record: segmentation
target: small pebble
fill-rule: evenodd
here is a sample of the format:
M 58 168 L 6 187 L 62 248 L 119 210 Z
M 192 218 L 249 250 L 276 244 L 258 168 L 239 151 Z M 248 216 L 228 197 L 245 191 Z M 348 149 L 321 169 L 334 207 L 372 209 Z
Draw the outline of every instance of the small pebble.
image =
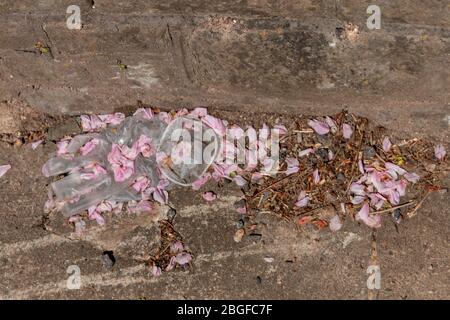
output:
M 241 243 L 243 236 L 244 238 L 245 233 L 245 230 L 244 229 L 241 229 L 237 230 L 233 238 L 235 242 L 239 243 L 240 241 Z
M 363 150 L 363 155 L 365 159 L 369 159 L 374 157 L 376 153 L 374 148 L 370 146 L 365 146 Z
M 317 150 L 316 153 L 321 159 L 322 161 L 327 162 L 329 161 L 328 152 L 328 150 L 324 148 L 321 148 Z
M 171 207 L 167 213 L 167 216 L 168 220 L 173 220 L 177 213 L 175 209 L 172 208 Z
M 397 223 L 400 223 L 402 219 L 401 210 L 399 209 L 397 209 L 392 212 L 392 216 L 393 220 Z
M 241 229 L 244 228 L 245 223 L 243 219 L 239 219 L 236 223 L 236 227 L 237 229 Z
M 103 266 L 107 268 L 112 268 L 114 265 L 116 261 L 116 260 L 113 254 L 113 251 L 104 251 L 102 255 L 102 258 Z

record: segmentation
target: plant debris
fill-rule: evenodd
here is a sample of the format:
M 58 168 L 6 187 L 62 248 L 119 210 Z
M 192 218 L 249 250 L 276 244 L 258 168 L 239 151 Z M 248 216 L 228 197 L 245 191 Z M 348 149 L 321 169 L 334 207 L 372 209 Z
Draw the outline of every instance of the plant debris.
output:
M 398 224 L 406 217 L 414 216 L 430 192 L 446 189 L 438 177 L 448 170 L 445 146 L 437 145 L 423 139 L 399 140 L 389 136 L 384 128 L 371 123 L 368 119 L 344 111 L 332 116 L 313 119 L 299 116 L 288 128 L 281 124 L 275 124 L 276 136 L 264 123 L 258 134 L 265 137 L 264 143 L 247 141 L 240 146 L 247 160 L 245 164 L 218 161 L 238 148 L 224 140 L 216 158 L 191 184 L 193 190 L 200 190 L 213 180 L 221 187 L 233 182 L 242 189 L 244 197 L 233 205 L 237 213 L 251 218 L 258 214 L 272 214 L 300 226 L 312 225 L 317 229 L 340 230 L 346 219 L 360 221 L 371 228 L 380 228 L 387 213 Z M 179 117 L 187 115 L 195 118 L 222 137 L 228 129 L 239 130 L 239 126 L 208 114 L 205 108 L 164 112 L 158 109 L 140 108 L 130 118 L 121 113 L 105 115 L 81 115 L 81 125 L 86 134 L 66 137 L 57 143 L 56 156 L 44 165 L 43 172 L 46 176 L 55 176 L 57 180 L 51 186 L 57 197 L 51 195 L 46 204 L 46 211 L 66 210 L 79 233 L 83 230 L 85 216 L 102 224 L 106 223 L 103 215 L 108 212 L 151 213 L 157 204 L 168 205 L 171 182 L 162 173 L 164 169 L 174 170 L 175 158 L 157 148 L 164 142 L 158 134 Z M 160 221 L 161 246 L 143 261 L 151 267 L 155 277 L 178 266 L 191 265 L 192 255 L 186 250 L 181 236 L 173 227 L 174 214 L 169 219 Z M 261 234 L 255 233 L 256 225 L 244 227 L 242 222 L 234 235 L 234 242 L 241 242 L 245 235 L 260 240 Z M 96 180 L 107 181 L 108 189 L 97 196 Z M 213 191 L 200 191 L 204 200 L 211 202 L 218 197 Z M 273 142 L 280 148 L 279 160 L 275 160 L 269 156 Z M 266 151 L 265 156 L 253 162 L 252 152 Z M 145 134 L 147 126 L 156 126 L 152 136 Z M 77 207 L 78 201 L 87 194 L 90 200 Z M 256 136 L 256 129 L 247 125 L 247 134 Z M 184 146 L 180 142 L 176 147 L 177 154 L 185 152 Z

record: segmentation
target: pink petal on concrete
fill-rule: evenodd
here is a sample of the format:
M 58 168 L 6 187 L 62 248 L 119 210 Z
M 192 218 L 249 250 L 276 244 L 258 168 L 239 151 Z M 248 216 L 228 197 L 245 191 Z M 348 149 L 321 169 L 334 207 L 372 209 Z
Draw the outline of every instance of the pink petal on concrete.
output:
M 390 151 L 392 144 L 389 138 L 387 137 L 386 136 L 383 140 L 382 147 L 383 145 L 383 151 L 386 153 Z
M 336 215 L 331 218 L 329 225 L 330 230 L 335 232 L 336 231 L 340 230 L 342 227 L 342 223 L 340 217 L 337 215 Z
M 7 171 L 11 169 L 11 165 L 7 164 L 9 165 L 1 165 L 0 168 L 0 177 L 2 177 Z
M 209 202 L 213 201 L 217 199 L 217 195 L 213 192 L 209 191 L 208 192 L 204 192 L 202 195 L 203 199 L 204 199 Z
M 372 228 L 377 228 L 381 227 L 381 218 L 379 215 L 373 216 L 370 215 L 370 209 L 369 204 L 365 203 L 358 213 L 357 212 L 356 218 L 357 220 L 361 220 L 368 226 Z
M 446 153 L 445 147 L 443 145 L 439 144 L 440 145 L 436 145 L 434 148 L 435 157 L 439 160 L 441 160 L 445 157 Z

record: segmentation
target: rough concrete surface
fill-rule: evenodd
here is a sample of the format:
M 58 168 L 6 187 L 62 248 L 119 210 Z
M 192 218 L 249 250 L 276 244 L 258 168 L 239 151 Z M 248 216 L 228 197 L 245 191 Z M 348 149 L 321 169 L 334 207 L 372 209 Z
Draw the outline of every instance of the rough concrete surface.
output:
M 166 108 L 207 106 L 216 114 L 244 123 L 283 116 L 332 114 L 345 108 L 378 122 L 395 134 L 406 138 L 423 137 L 448 144 L 450 118 L 450 5 L 445 1 L 378 1 L 382 11 L 382 29 L 368 31 L 366 7 L 373 1 L 340 0 L 332 1 L 313 0 L 183 1 L 130 1 L 0 0 L 0 133 L 9 137 L 0 141 L 0 164 L 10 163 L 12 168 L 0 181 L 0 299 L 56 298 L 183 299 L 247 298 L 252 299 L 368 299 L 366 267 L 370 264 L 371 231 L 364 226 L 348 220 L 340 232 L 300 230 L 269 215 L 258 217 L 267 227 L 261 239 L 244 238 L 239 244 L 233 241 L 237 218 L 232 203 L 241 196 L 240 190 L 226 189 L 219 191 L 219 201 L 206 204 L 198 193 L 185 190 L 172 190 L 171 200 L 178 213 L 175 222 L 195 258 L 194 268 L 167 273 L 159 278 L 152 278 L 149 268 L 136 261 L 136 257 L 156 242 L 155 225 L 151 217 L 122 217 L 102 229 L 92 224 L 84 238 L 73 239 L 69 226 L 59 216 L 51 217 L 50 230 L 42 228 L 47 179 L 40 174 L 42 166 L 54 150 L 54 141 L 79 129 L 70 115 L 131 110 L 141 103 Z M 397 233 L 393 223 L 386 222 L 377 235 L 378 254 L 382 275 L 382 285 L 377 296 L 381 299 L 450 299 L 449 206 L 448 193 L 436 193 L 427 199 L 417 216 L 402 223 Z M 12 145 L 7 141 L 15 131 L 35 131 L 48 130 L 47 141 L 33 151 L 29 144 Z M 81 9 L 82 30 L 66 29 L 66 6 L 78 3 Z M 67 267 L 75 264 L 81 268 L 82 289 L 67 290 Z M 112 267 L 106 266 L 102 253 L 112 249 L 117 262 Z M 51 49 L 42 53 L 33 47 L 39 42 Z

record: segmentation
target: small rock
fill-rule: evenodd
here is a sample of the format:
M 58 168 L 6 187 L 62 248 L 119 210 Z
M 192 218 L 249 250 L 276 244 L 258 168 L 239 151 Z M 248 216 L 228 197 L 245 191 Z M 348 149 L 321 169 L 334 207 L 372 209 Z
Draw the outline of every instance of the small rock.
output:
M 113 254 L 113 251 L 104 251 L 102 255 L 102 259 L 103 265 L 105 268 L 112 268 L 114 265 L 116 261 L 116 260 Z
M 274 258 L 270 257 L 264 257 L 264 261 L 268 263 L 272 263 L 274 260 Z
M 233 238 L 235 242 L 239 243 L 240 241 L 241 243 L 243 236 L 244 238 L 245 233 L 245 230 L 244 229 L 241 229 L 237 230 Z
M 376 153 L 375 149 L 373 147 L 369 146 L 365 146 L 363 149 L 363 156 L 365 159 L 369 159 L 374 157 Z
M 393 220 L 397 223 L 400 223 L 402 219 L 401 210 L 399 209 L 397 209 L 392 212 L 392 216 Z
M 338 180 L 336 181 L 343 182 L 345 181 L 345 175 L 341 172 L 340 171 L 337 175 L 336 179 Z
M 328 150 L 324 148 L 321 148 L 317 150 L 316 153 L 321 159 L 322 161 L 327 162 L 329 161 L 328 152 Z
M 177 213 L 175 209 L 171 208 L 170 208 L 167 213 L 167 216 L 168 220 L 173 220 L 175 217 Z
M 236 201 L 233 205 L 235 209 L 242 208 L 240 207 L 245 207 L 246 205 L 246 201 L 245 199 L 241 199 L 241 200 Z
M 236 223 L 236 227 L 237 229 L 241 229 L 244 228 L 245 223 L 243 219 L 239 219 Z

